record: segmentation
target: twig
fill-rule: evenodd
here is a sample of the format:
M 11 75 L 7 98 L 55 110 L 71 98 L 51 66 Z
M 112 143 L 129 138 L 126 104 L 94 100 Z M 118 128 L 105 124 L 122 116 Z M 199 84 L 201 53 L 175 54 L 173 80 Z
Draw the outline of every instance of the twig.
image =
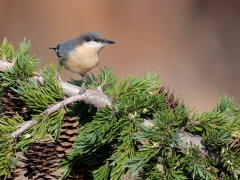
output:
M 34 119 L 27 121 L 22 124 L 20 128 L 17 129 L 17 130 L 12 133 L 11 132 L 11 136 L 12 138 L 16 138 L 18 137 L 24 132 L 32 127 L 37 124 L 37 119 Z

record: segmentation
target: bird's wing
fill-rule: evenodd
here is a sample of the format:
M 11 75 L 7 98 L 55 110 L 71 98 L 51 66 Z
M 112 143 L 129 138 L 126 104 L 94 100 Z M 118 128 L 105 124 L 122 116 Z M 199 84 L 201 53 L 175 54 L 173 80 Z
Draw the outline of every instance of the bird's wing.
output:
M 75 47 L 75 39 L 73 39 L 62 43 L 57 46 L 55 51 L 56 51 L 58 57 L 62 60 L 68 59 L 68 57 L 72 50 L 73 51 Z

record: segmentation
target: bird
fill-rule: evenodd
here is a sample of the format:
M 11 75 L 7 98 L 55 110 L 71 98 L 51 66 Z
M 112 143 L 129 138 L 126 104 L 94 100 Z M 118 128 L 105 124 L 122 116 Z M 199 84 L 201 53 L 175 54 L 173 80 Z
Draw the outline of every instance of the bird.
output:
M 86 73 L 93 69 L 95 67 L 99 64 L 99 53 L 102 49 L 104 46 L 115 43 L 114 41 L 108 40 L 101 34 L 97 32 L 87 32 L 82 34 L 78 37 L 61 43 L 56 46 L 52 46 L 48 48 L 53 50 L 55 51 L 59 61 L 59 66 L 58 73 L 61 66 L 68 70 L 81 75 L 83 79 L 83 87 L 85 84 L 85 79 Z

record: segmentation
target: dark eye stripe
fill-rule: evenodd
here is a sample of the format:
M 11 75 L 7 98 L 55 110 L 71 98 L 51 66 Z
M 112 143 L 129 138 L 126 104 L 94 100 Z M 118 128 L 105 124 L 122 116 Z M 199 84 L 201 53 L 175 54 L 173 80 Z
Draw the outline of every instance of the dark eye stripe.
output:
M 87 37 L 83 40 L 86 42 L 90 42 L 91 40 L 91 38 Z
M 96 42 L 101 42 L 101 40 L 97 38 L 92 39 Z
M 86 42 L 94 41 L 97 42 L 104 42 L 104 40 L 97 38 L 93 38 L 87 37 L 83 40 Z

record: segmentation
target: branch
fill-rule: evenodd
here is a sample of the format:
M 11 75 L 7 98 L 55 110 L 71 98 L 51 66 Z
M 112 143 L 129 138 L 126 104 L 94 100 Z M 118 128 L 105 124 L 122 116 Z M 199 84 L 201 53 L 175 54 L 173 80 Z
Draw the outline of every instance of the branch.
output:
M 179 134 L 179 135 L 181 138 L 181 142 L 174 147 L 181 150 L 184 150 L 188 148 L 189 148 L 190 145 L 197 146 L 199 147 L 201 155 L 200 153 L 200 155 L 202 158 L 206 158 L 206 156 L 209 156 L 214 162 L 219 163 L 221 159 L 221 157 L 215 153 L 208 150 L 206 146 L 203 142 L 203 140 L 201 136 L 192 134 L 181 130 Z M 152 128 L 154 125 L 151 119 L 143 119 L 142 123 L 140 124 L 147 127 Z M 194 123 L 196 123 L 195 120 Z
M 34 119 L 27 121 L 22 124 L 20 128 L 19 128 L 15 131 L 12 133 L 11 134 L 11 139 L 14 138 L 14 139 L 18 137 L 24 132 L 32 127 L 37 124 L 37 119 Z
M 49 115 L 61 109 L 65 106 L 72 103 L 79 101 L 83 101 L 88 104 L 91 104 L 98 108 L 102 108 L 107 105 L 113 109 L 113 106 L 111 100 L 103 93 L 96 90 L 90 89 L 89 89 L 84 92 L 85 93 L 75 95 L 57 103 L 48 108 L 41 114 L 42 118 L 44 118 Z M 36 125 L 38 120 L 36 119 L 32 119 L 32 120 L 24 122 L 26 123 L 21 124 L 23 125 L 18 129 L 15 132 L 11 133 L 12 138 L 16 138 L 20 136 L 21 134 L 35 125 Z
M 61 81 L 59 82 L 63 89 L 65 96 L 68 97 L 76 95 L 81 91 L 81 88 L 78 86 L 68 83 L 69 82 L 67 82 Z M 12 67 L 13 65 L 14 67 L 15 59 L 13 59 L 11 63 L 3 59 L 2 61 L 0 58 L 0 71 L 3 72 L 7 71 L 7 69 Z M 35 73 L 36 75 L 32 77 L 30 77 L 41 85 L 44 86 L 44 82 L 42 77 L 37 73 Z
M 15 58 L 11 61 L 13 62 L 8 62 L 6 59 L 0 60 L 0 71 L 4 72 L 5 71 L 9 68 L 13 66 L 16 60 Z
M 79 94 L 80 91 L 81 93 L 81 87 L 77 86 L 67 82 L 61 80 L 59 81 L 60 85 L 61 86 L 62 86 L 63 91 L 66 97 L 69 97 Z M 34 80 L 37 82 L 42 86 L 44 86 L 44 83 L 43 79 L 40 75 L 36 75 L 30 78 Z
M 200 155 L 202 158 L 206 158 L 206 156 L 209 156 L 212 160 L 218 164 L 222 158 L 217 154 L 208 150 L 206 146 L 203 142 L 202 137 L 198 135 L 194 135 L 190 133 L 186 132 L 180 132 L 179 134 L 181 138 L 182 141 L 176 146 L 176 148 L 183 150 L 188 148 L 190 144 L 195 145 L 193 146 L 198 146 L 200 150 Z
M 80 94 L 78 93 L 82 90 L 81 89 L 80 87 L 60 80 L 59 82 L 62 87 L 63 90 L 66 97 L 68 97 L 68 98 L 51 106 L 42 113 L 43 118 L 59 110 L 65 106 L 72 103 L 79 101 L 83 101 L 88 104 L 90 104 L 98 108 L 102 108 L 107 105 L 113 109 L 113 107 L 111 99 L 102 92 L 101 87 L 98 87 L 97 90 L 89 89 L 87 89 L 84 93 Z M 11 134 L 13 138 L 15 138 L 19 136 L 27 130 L 29 129 L 37 123 L 37 119 L 33 119 L 24 123 L 23 123 L 21 127 Z M 14 65 L 15 61 L 15 58 L 11 63 L 5 60 L 0 60 L 0 71 L 5 72 L 9 68 L 10 68 Z M 35 73 L 36 75 L 30 78 L 37 82 L 42 86 L 44 86 L 44 82 L 42 77 L 37 73 Z

